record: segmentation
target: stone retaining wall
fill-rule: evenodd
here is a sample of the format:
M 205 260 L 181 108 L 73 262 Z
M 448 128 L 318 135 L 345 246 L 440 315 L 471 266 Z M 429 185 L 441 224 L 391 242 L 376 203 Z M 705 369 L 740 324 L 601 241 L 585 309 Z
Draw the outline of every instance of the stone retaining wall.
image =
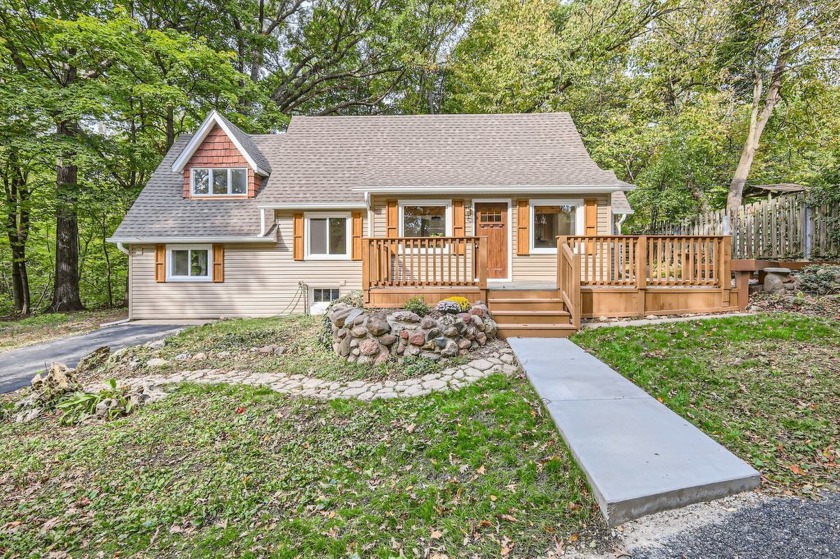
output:
M 435 318 L 431 316 L 421 317 L 412 312 L 403 310 L 384 310 L 370 311 L 345 304 L 336 304 L 327 313 L 332 328 L 333 348 L 336 353 L 350 362 L 365 364 L 379 364 L 394 356 L 420 356 L 434 360 L 466 354 L 485 345 L 496 336 L 497 327 L 486 306 L 482 304 L 475 304 L 468 312 L 456 314 L 445 314 Z

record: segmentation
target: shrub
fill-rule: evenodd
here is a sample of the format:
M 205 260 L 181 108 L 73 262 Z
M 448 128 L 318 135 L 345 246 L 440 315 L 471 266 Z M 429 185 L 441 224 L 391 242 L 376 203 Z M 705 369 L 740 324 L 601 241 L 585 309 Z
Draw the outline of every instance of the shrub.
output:
M 440 302 L 451 302 L 456 303 L 459 307 L 461 312 L 465 312 L 470 311 L 471 305 L 468 299 L 464 297 L 458 296 L 454 296 L 452 297 L 448 297 Z
M 435 361 L 426 357 L 416 356 L 405 356 L 400 363 L 400 365 L 403 374 L 407 377 L 419 377 L 428 374 L 438 372 L 442 367 Z
M 798 276 L 799 282 L 799 289 L 806 293 L 818 295 L 840 294 L 840 265 L 815 265 L 804 268 Z
M 427 315 L 430 311 L 430 307 L 426 304 L 424 298 L 421 296 L 415 296 L 408 299 L 403 308 L 408 311 L 412 312 L 422 317 Z
M 125 393 L 125 389 L 118 388 L 116 380 L 110 379 L 104 389 L 97 393 L 76 392 L 62 400 L 56 407 L 63 412 L 59 423 L 66 425 L 81 423 L 86 418 L 95 414 L 97 405 L 106 400 L 112 400 L 107 413 L 106 419 L 110 420 L 121 416 L 128 415 L 134 409 L 131 401 Z

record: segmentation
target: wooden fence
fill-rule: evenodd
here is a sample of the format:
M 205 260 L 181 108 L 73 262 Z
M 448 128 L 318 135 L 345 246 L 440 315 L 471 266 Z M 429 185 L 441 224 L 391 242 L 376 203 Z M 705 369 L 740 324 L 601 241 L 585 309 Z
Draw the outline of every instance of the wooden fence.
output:
M 840 207 L 825 205 L 811 205 L 806 191 L 743 205 L 737 211 L 737 215 L 728 216 L 726 210 L 709 212 L 680 223 L 658 222 L 651 227 L 651 233 L 671 235 L 732 235 L 732 257 L 739 259 L 827 259 L 840 258 Z M 730 227 L 733 223 L 737 224 L 734 230 Z

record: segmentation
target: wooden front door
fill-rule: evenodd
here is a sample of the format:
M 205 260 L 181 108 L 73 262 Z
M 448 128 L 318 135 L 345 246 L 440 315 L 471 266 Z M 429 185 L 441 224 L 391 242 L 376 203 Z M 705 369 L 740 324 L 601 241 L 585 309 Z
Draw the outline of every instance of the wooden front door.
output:
M 475 203 L 475 219 L 476 227 L 475 236 L 488 237 L 488 279 L 503 279 L 509 276 L 508 265 L 509 243 L 508 226 L 508 204 L 504 202 L 494 202 L 492 203 Z

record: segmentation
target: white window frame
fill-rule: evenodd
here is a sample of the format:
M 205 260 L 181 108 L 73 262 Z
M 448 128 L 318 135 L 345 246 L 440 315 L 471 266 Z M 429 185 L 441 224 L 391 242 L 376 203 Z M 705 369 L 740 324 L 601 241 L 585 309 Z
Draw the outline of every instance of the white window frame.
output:
M 333 260 L 342 261 L 351 260 L 352 256 L 352 245 L 351 214 L 348 212 L 319 213 L 304 213 L 305 226 L 304 235 L 305 260 Z M 310 252 L 311 233 L 310 224 L 310 219 L 344 219 L 346 232 L 346 254 L 314 254 Z M 329 226 L 326 234 L 329 235 Z M 327 239 L 327 244 L 329 247 L 329 239 Z
M 168 282 L 211 282 L 213 279 L 213 254 L 212 245 L 206 244 L 186 244 L 182 245 L 166 245 L 166 278 Z M 198 250 L 206 250 L 208 254 L 207 276 L 183 276 L 174 274 L 174 260 L 173 251 L 180 251 L 187 250 L 191 251 Z
M 530 207 L 529 240 L 529 252 L 532 254 L 556 254 L 557 250 L 556 246 L 552 248 L 538 248 L 534 246 L 535 214 L 535 207 L 540 206 L 548 206 L 571 205 L 576 206 L 575 215 L 575 235 L 584 235 L 584 199 L 558 198 L 551 199 L 531 199 L 529 202 Z
M 332 301 L 326 302 L 314 302 L 314 294 L 316 289 L 329 290 L 339 290 L 339 297 L 342 296 L 340 287 L 336 286 L 330 287 L 318 286 L 316 287 L 310 287 L 309 300 L 309 313 L 312 315 L 317 315 L 324 314 L 327 308 Z
M 248 197 L 248 168 L 244 167 L 208 167 L 198 166 L 190 168 L 190 181 L 192 197 L 200 198 L 209 197 Z M 227 172 L 227 194 L 215 194 L 212 192 L 213 188 L 213 183 L 212 176 L 214 172 L 224 170 Z M 195 170 L 204 170 L 208 171 L 208 194 L 200 194 L 195 191 Z M 245 172 L 245 193 L 232 193 L 232 170 L 241 170 Z

